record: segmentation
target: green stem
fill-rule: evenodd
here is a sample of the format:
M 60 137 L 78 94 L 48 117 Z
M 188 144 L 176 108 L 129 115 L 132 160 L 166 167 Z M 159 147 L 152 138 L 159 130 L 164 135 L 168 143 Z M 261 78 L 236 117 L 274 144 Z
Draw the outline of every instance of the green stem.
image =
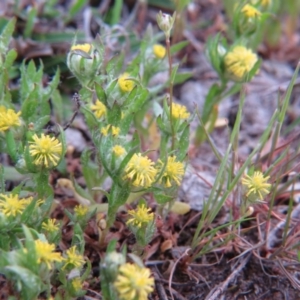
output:
M 168 59 L 169 67 L 169 75 L 170 81 L 169 90 L 170 100 L 169 98 L 170 114 L 170 122 L 172 138 L 172 150 L 174 150 L 175 144 L 175 134 L 173 120 L 172 114 L 173 110 L 173 89 L 172 70 L 172 62 L 170 50 L 170 41 L 169 37 L 166 37 L 166 46 Z

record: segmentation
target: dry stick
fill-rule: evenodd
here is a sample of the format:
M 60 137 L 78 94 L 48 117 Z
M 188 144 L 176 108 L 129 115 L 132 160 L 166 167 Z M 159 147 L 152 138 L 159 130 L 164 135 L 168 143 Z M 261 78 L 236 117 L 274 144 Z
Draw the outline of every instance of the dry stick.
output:
M 192 248 L 187 248 L 189 249 L 186 249 L 182 255 L 178 258 L 172 267 L 170 274 L 169 283 L 168 285 L 170 293 L 172 300 L 174 300 L 174 298 L 172 292 L 172 286 L 171 288 L 172 282 L 171 284 L 173 276 L 176 266 L 178 263 L 183 257 L 188 255 L 188 253 L 191 249 Z
M 165 290 L 161 282 L 161 278 L 159 276 L 156 272 L 153 272 L 154 278 L 155 278 L 155 282 L 156 290 L 158 294 L 160 300 L 168 300 L 168 298 L 166 294 Z
M 78 93 L 74 93 L 73 98 L 72 96 L 72 100 L 76 103 L 76 108 L 74 113 L 71 119 L 70 120 L 63 128 L 64 131 L 69 128 L 71 124 L 72 124 L 80 109 L 80 97 Z M 60 132 L 59 132 L 55 135 L 56 139 L 60 134 Z
M 205 299 L 206 300 L 215 300 L 220 299 L 221 294 L 225 291 L 231 281 L 236 278 L 238 274 L 245 266 L 248 262 L 251 256 L 251 254 L 247 255 L 240 264 L 231 274 L 225 281 L 209 293 Z

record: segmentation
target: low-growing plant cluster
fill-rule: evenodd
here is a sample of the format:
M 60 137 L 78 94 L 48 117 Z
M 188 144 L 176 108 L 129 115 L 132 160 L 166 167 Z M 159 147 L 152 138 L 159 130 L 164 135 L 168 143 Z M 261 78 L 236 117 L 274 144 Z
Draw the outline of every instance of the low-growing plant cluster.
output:
M 235 242 L 241 257 L 251 251 L 244 238 L 247 232 L 242 225 L 258 218 L 256 212 L 262 209 L 267 217 L 263 222 L 267 232 L 253 248 L 267 251 L 268 231 L 278 186 L 288 170 L 281 167 L 283 163 L 289 164 L 294 158 L 287 160 L 288 148 L 280 152 L 276 147 L 286 115 L 292 90 L 298 72 L 298 68 L 284 97 L 279 99 L 279 105 L 256 147 L 242 164 L 238 159 L 238 141 L 245 98 L 244 86 L 259 72 L 261 61 L 256 51 L 262 39 L 261 29 L 269 17 L 272 1 L 241 1 L 234 4 L 228 17 L 232 22 L 225 34 L 209 38 L 206 49 L 207 56 L 218 77 L 218 81 L 211 86 L 202 109 L 195 106 L 194 113 L 189 112 L 185 106 L 175 101 L 172 88 L 193 75 L 182 71 L 175 55 L 188 45 L 184 41 L 171 45 L 173 29 L 179 30 L 175 15 L 157 13 L 157 23 L 159 30 L 155 35 L 151 26 L 146 30 L 136 53 L 111 53 L 106 40 L 99 35 L 90 43 L 77 42 L 76 36 L 66 58 L 66 65 L 81 86 L 71 97 L 75 108 L 66 124 L 57 122 L 55 110 L 62 110 L 61 81 L 59 68 L 45 85 L 43 63 L 38 65 L 33 61 L 23 61 L 19 70 L 18 92 L 12 92 L 12 75 L 17 57 L 17 51 L 9 46 L 15 29 L 16 19 L 9 20 L 1 33 L 0 42 L 0 150 L 21 177 L 20 183 L 6 190 L 6 178 L 11 166 L 0 164 L 0 272 L 11 285 L 10 295 L 21 299 L 75 299 L 90 292 L 89 286 L 98 286 L 102 299 L 146 299 L 155 290 L 155 279 L 150 268 L 146 267 L 150 254 L 149 246 L 171 213 L 183 215 L 191 210 L 189 204 L 177 201 L 177 194 L 189 165 L 188 152 L 190 146 L 208 142 L 220 163 L 215 180 L 192 237 L 186 245 L 186 265 L 219 247 Z M 80 186 L 73 174 L 67 174 L 66 156 L 72 155 L 72 148 L 66 143 L 65 132 L 79 115 L 83 118 L 92 146 L 80 153 L 81 172 L 84 179 L 84 186 Z M 216 124 L 220 102 L 227 96 L 240 93 L 239 107 L 226 153 L 219 153 L 210 135 Z M 293 261 L 297 260 L 298 243 L 291 239 L 294 221 L 292 213 L 293 204 L 291 199 L 288 214 L 289 220 L 284 224 L 281 247 L 273 257 L 287 257 Z M 92 275 L 93 266 L 86 249 L 87 238 L 86 229 L 93 222 L 97 239 L 94 248 L 105 254 L 98 258 L 99 277 L 96 281 Z M 63 209 L 61 219 L 54 216 L 60 205 L 51 178 L 55 172 L 57 178 L 56 183 L 59 188 L 72 190 L 77 204 Z M 129 231 L 135 240 L 130 247 L 119 241 L 113 233 L 117 225 Z M 216 227 L 212 225 L 224 205 L 229 207 L 229 221 Z M 166 79 L 158 84 L 152 82 L 157 74 L 166 74 Z M 262 151 L 267 143 L 271 144 L 268 156 L 262 158 Z M 196 132 L 190 135 L 191 122 L 198 122 Z M 285 189 L 293 186 L 295 179 L 286 181 Z M 68 239 L 63 235 L 71 228 Z M 179 12 L 186 8 L 183 4 Z

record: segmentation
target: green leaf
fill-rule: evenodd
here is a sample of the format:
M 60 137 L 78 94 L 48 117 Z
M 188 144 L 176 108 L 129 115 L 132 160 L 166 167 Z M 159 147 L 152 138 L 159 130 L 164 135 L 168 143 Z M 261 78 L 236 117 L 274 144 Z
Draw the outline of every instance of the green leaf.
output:
M 107 105 L 106 96 L 105 92 L 101 85 L 95 82 L 95 89 L 98 100 L 102 102 L 105 106 Z
M 68 15 L 68 16 L 67 20 L 71 20 L 76 14 L 80 12 L 80 11 L 84 6 L 86 3 L 86 1 L 84 0 L 76 0 L 78 1 L 73 1 L 73 4 L 69 10 Z
M 194 75 L 193 74 L 192 72 L 183 72 L 181 73 L 177 73 L 174 80 L 174 85 L 178 84 L 182 84 L 183 83 Z
M 13 32 L 15 28 L 16 19 L 14 18 L 12 18 L 7 24 L 1 34 L 0 39 L 0 53 L 4 53 L 7 51 Z
M 37 8 L 33 7 L 35 6 L 30 6 L 30 10 L 28 14 L 27 20 L 24 31 L 23 33 L 25 38 L 29 38 L 31 34 L 34 27 L 35 20 L 37 15 Z
M 47 116 L 44 116 L 40 118 L 34 123 L 34 127 L 35 131 L 39 132 L 40 131 L 45 127 L 45 125 L 49 123 L 50 119 L 50 115 L 45 115 Z
M 177 156 L 177 157 L 179 161 L 183 161 L 185 158 L 186 157 L 189 145 L 189 131 L 190 125 L 189 127 L 188 123 L 180 137 L 178 145 L 179 152 Z
M 34 122 L 38 117 L 37 112 L 38 108 L 39 100 L 38 102 L 39 91 L 38 86 L 34 86 L 33 90 L 30 93 L 23 103 L 22 106 L 21 110 L 22 112 L 22 118 L 27 122 L 25 123 Z
M 109 60 L 106 66 L 106 72 L 111 76 L 114 78 L 117 77 L 121 70 L 122 69 L 125 56 L 125 55 L 122 51 L 120 54 L 116 55 Z
M 173 197 L 172 196 L 163 194 L 161 191 L 154 191 L 154 197 L 157 203 L 161 205 L 165 204 L 173 200 Z
M 121 18 L 121 13 L 123 4 L 123 0 L 115 0 L 114 3 L 114 4 L 110 12 L 111 17 L 109 23 L 110 25 L 114 25 L 119 23 Z
M 22 294 L 24 298 L 22 299 L 36 299 L 38 295 L 42 292 L 42 287 L 43 285 L 40 276 L 38 276 L 29 270 L 20 266 L 6 266 L 4 270 L 3 270 L 5 274 L 9 273 L 22 282 L 24 286 L 22 289 Z
M 120 186 L 115 183 L 113 183 L 108 201 L 109 205 L 108 211 L 108 215 L 107 226 L 108 228 L 112 226 L 118 209 L 120 206 L 125 204 L 127 199 L 128 199 L 129 193 L 130 195 L 129 183 L 124 184 L 126 185 Z
M 189 41 L 182 41 L 176 44 L 171 46 L 170 50 L 170 54 L 173 55 L 175 54 L 184 48 L 189 44 Z
M 17 57 L 17 55 L 18 55 L 16 50 L 14 49 L 10 49 L 12 50 L 9 50 L 6 56 L 6 58 L 4 64 L 4 68 L 9 69 L 11 68 L 14 62 Z

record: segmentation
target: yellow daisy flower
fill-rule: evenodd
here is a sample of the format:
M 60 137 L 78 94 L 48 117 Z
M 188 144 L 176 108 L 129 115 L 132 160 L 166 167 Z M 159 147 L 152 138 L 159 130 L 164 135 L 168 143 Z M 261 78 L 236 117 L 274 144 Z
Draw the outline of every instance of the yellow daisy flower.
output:
M 111 125 L 107 125 L 107 126 L 102 128 L 101 131 L 101 133 L 105 136 L 107 136 L 109 132 L 110 128 L 111 130 L 111 132 L 113 136 L 118 136 L 120 132 L 120 128 L 118 127 L 116 127 Z
M 147 268 L 142 268 L 134 264 L 126 263 L 119 268 L 119 274 L 116 279 L 114 286 L 118 292 L 120 300 L 147 300 L 149 295 L 153 290 L 154 280 L 151 276 L 151 271 Z
M 225 66 L 227 71 L 230 75 L 233 75 L 235 79 L 240 80 L 242 80 L 252 69 L 257 62 L 258 58 L 256 54 L 251 51 L 253 50 L 248 49 L 243 46 L 235 46 L 232 50 L 227 53 L 224 59 Z
M 251 176 L 247 175 L 246 174 L 244 178 L 242 178 L 242 183 L 247 189 L 246 197 L 253 196 L 254 196 L 262 200 L 263 200 L 264 196 L 268 194 L 270 192 L 271 184 L 267 183 L 267 182 L 270 177 L 271 176 L 264 177 L 263 173 L 259 171 L 257 171 Z
M 173 118 L 177 119 L 181 119 L 183 120 L 189 118 L 190 114 L 187 110 L 185 106 L 175 103 L 173 103 L 172 106 L 172 114 Z
M 242 8 L 241 12 L 248 18 L 257 18 L 261 16 L 261 12 L 254 7 L 254 6 L 247 4 Z
M 124 170 L 125 174 L 124 179 L 127 179 L 131 181 L 134 186 L 140 187 L 144 187 L 146 188 L 151 186 L 155 179 L 155 177 L 157 173 L 157 171 L 154 166 L 154 162 L 153 162 L 147 157 L 145 157 L 140 153 L 136 154 L 134 154 L 131 159 L 128 163 Z
M 0 211 L 5 215 L 8 217 L 11 216 L 15 217 L 20 214 L 22 214 L 25 209 L 27 206 L 27 201 L 24 199 L 19 199 L 19 196 L 10 194 L 9 195 L 1 194 L 0 195 Z
M 53 244 L 49 244 L 48 242 L 44 242 L 40 240 L 36 240 L 35 243 L 35 247 L 38 260 L 38 263 L 40 263 L 44 262 L 50 270 L 52 266 L 51 263 L 52 263 L 56 261 L 59 262 L 63 261 L 63 258 L 60 253 L 56 252 L 54 252 L 55 250 L 55 245 Z
M 119 145 L 115 145 L 112 149 L 113 153 L 118 157 L 123 156 L 126 152 L 125 148 Z
M 159 182 L 163 182 L 166 187 L 171 187 L 173 182 L 179 186 L 181 182 L 185 172 L 184 168 L 184 164 L 182 162 L 176 161 L 176 156 L 169 156 L 167 162 L 164 172 Z M 160 170 L 164 167 L 164 163 L 160 159 L 158 162 L 160 166 L 159 168 Z
M 20 126 L 21 124 L 19 117 L 21 113 L 21 112 L 16 113 L 14 110 L 10 109 L 8 109 L 4 106 L 0 106 L 0 132 L 3 132 L 11 128 L 11 127 Z
M 76 246 L 72 246 L 71 248 L 66 251 L 66 254 L 65 263 L 63 267 L 63 269 L 67 267 L 67 266 L 71 266 L 73 268 L 80 268 L 85 262 L 84 257 L 81 255 L 76 253 Z
M 49 233 L 55 232 L 59 230 L 59 224 L 56 224 L 56 219 L 48 219 L 47 222 L 43 222 L 42 224 L 42 228 L 47 232 L 51 232 Z
M 97 118 L 102 118 L 100 117 L 105 116 L 106 112 L 107 111 L 105 106 L 102 102 L 97 99 L 95 104 L 91 105 L 91 109 L 94 113 Z
M 36 133 L 33 137 L 34 142 L 30 142 L 29 151 L 31 155 L 34 159 L 34 164 L 42 166 L 49 167 L 56 166 L 62 154 L 62 146 L 58 139 L 42 134 L 40 138 L 39 138 Z
M 166 53 L 166 48 L 163 46 L 159 44 L 155 44 L 153 47 L 153 52 L 156 57 L 157 58 L 161 59 L 165 57 Z
M 129 75 L 131 74 L 125 73 L 118 78 L 118 84 L 120 88 L 123 92 L 131 92 L 135 86 L 135 82 L 131 80 L 127 79 L 131 76 Z
M 144 225 L 146 225 L 154 219 L 154 214 L 152 213 L 150 208 L 146 208 L 144 204 L 140 205 L 142 206 L 138 206 L 136 210 L 129 210 L 128 213 L 131 217 L 126 223 L 127 224 L 133 224 L 133 225 L 141 228 Z
M 75 214 L 79 217 L 81 217 L 85 216 L 88 212 L 88 207 L 86 206 L 84 206 L 80 204 L 80 205 L 75 206 L 74 210 Z

